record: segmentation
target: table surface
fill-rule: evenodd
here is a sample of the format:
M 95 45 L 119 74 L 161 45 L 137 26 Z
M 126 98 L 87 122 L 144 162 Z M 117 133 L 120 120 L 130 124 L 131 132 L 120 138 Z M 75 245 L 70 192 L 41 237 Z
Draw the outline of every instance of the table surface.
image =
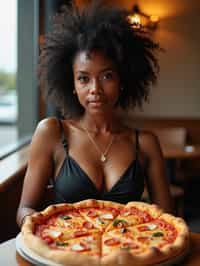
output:
M 200 145 L 196 145 L 196 144 L 194 145 L 188 145 L 183 147 L 173 146 L 164 145 L 160 146 L 162 147 L 163 155 L 165 159 L 191 159 L 200 158 Z
M 24 259 L 16 252 L 15 243 L 15 239 L 12 239 L 0 244 L 0 265 L 5 266 L 30 266 L 33 264 L 31 264 Z M 190 253 L 184 261 L 184 264 L 182 261 L 181 266 L 199 266 L 200 264 L 200 234 L 198 233 L 190 233 L 191 247 Z
M 200 158 L 200 145 L 189 145 L 182 147 L 173 146 L 163 145 L 162 148 L 163 154 L 166 159 L 189 159 Z

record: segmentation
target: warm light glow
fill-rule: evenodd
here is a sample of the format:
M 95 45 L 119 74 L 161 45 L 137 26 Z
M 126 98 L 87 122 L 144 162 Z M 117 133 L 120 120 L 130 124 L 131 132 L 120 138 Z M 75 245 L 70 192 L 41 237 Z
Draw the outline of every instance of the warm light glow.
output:
M 135 15 L 129 16 L 130 21 L 134 28 L 140 28 L 141 26 L 141 19 L 139 15 L 137 14 L 133 14 Z
M 129 20 L 132 25 L 133 28 L 140 29 L 149 29 L 153 30 L 156 29 L 157 25 L 159 21 L 159 17 L 156 15 L 150 15 L 145 13 L 141 11 L 138 5 L 134 5 L 132 8 L 132 13 L 133 14 L 129 15 Z
M 140 24 L 141 22 L 140 16 L 137 14 L 135 14 L 134 16 L 133 14 L 132 21 L 134 24 Z
M 151 22 L 157 23 L 159 21 L 159 17 L 156 15 L 151 15 L 150 18 Z

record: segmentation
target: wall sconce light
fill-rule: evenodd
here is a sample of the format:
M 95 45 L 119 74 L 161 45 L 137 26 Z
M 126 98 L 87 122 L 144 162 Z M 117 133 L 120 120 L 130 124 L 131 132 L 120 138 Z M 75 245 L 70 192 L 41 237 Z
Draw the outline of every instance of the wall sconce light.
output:
M 129 15 L 128 18 L 133 27 L 133 28 L 138 29 L 144 29 L 146 28 L 152 30 L 156 29 L 157 25 L 159 21 L 159 17 L 155 15 L 148 15 L 140 11 L 139 6 L 135 4 L 132 9 L 132 14 Z

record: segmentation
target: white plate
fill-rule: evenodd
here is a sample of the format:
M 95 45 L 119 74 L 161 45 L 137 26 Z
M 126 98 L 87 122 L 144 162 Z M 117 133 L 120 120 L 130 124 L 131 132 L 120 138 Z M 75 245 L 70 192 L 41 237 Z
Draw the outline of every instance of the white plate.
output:
M 19 233 L 16 238 L 16 249 L 19 254 L 25 259 L 35 265 L 40 266 L 63 266 L 60 264 L 58 264 L 42 257 L 37 254 L 28 248 L 26 246 L 21 236 L 21 233 Z
M 63 265 L 53 262 L 40 256 L 28 248 L 26 246 L 21 236 L 21 233 L 19 233 L 16 238 L 16 249 L 19 254 L 28 261 L 35 265 L 40 266 L 63 266 Z M 169 260 L 168 261 L 153 265 L 156 266 L 163 266 L 182 265 L 180 264 L 188 254 L 189 252 L 189 247 L 188 249 L 178 256 Z

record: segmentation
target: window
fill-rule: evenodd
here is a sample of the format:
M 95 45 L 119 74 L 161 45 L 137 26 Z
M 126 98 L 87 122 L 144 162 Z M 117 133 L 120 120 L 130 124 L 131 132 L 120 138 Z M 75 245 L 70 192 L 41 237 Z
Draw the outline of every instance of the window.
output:
M 2 149 L 9 144 L 16 142 L 17 136 L 17 117 L 18 115 L 17 108 L 16 78 L 17 64 L 17 0 L 6 0 L 1 3 L 0 14 L 0 33 L 1 37 L 0 46 L 0 106 L 0 149 Z

